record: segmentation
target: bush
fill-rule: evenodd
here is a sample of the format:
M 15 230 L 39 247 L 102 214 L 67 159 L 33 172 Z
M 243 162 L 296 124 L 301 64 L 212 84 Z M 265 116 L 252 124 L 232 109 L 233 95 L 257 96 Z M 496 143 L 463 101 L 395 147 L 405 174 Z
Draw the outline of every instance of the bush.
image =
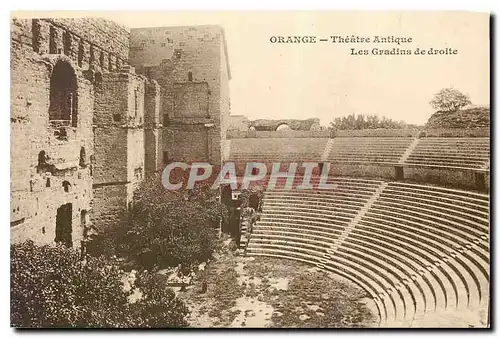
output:
M 193 265 L 207 260 L 211 257 L 215 247 L 217 230 L 220 220 L 226 218 L 227 211 L 218 200 L 218 190 L 212 190 L 207 186 L 198 186 L 195 190 L 169 191 L 162 186 L 159 177 L 154 177 L 144 181 L 135 193 L 133 206 L 128 216 L 128 221 L 122 227 L 107 235 L 114 241 L 114 245 L 121 256 L 144 268 L 151 269 L 173 267 L 181 265 L 185 271 Z
M 124 273 L 113 262 L 101 257 L 87 257 L 82 261 L 79 253 L 71 249 L 60 246 L 35 246 L 31 240 L 23 243 L 11 246 L 11 325 L 15 327 L 53 328 L 74 327 L 117 328 L 140 327 L 154 327 L 187 326 L 184 317 L 188 312 L 186 307 L 177 299 L 171 290 L 160 286 L 153 275 L 144 271 L 138 280 L 143 297 L 134 304 L 129 304 L 128 297 L 132 291 L 124 291 L 122 280 Z
M 142 298 L 138 301 L 129 305 L 129 320 L 133 323 L 132 327 L 163 328 L 168 327 L 172 328 L 185 327 L 187 326 L 184 316 L 188 314 L 188 310 L 184 303 L 177 299 L 174 292 L 170 289 L 165 287 L 163 276 L 160 276 L 146 272 L 142 272 L 137 279 L 136 286 L 142 291 Z

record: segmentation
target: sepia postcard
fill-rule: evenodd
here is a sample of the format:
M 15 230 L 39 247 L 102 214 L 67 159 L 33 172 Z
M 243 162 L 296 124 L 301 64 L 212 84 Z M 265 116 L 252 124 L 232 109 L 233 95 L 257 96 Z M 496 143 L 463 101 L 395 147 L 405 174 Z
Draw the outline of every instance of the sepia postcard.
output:
M 45 12 L 11 12 L 10 27 L 10 150 L 10 324 L 16 328 L 490 328 L 490 13 L 457 11 L 267 11 Z

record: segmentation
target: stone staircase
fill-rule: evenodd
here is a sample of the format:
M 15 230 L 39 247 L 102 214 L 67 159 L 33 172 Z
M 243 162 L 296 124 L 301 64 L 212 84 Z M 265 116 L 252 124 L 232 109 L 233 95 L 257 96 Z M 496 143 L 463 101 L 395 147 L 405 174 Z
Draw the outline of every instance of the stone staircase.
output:
M 489 218 L 489 198 L 487 194 L 409 183 L 360 180 L 350 182 L 344 178 L 336 190 L 319 192 L 311 191 L 266 191 L 266 203 L 261 215 L 261 221 L 256 223 L 246 254 L 253 256 L 263 256 L 300 261 L 337 274 L 352 281 L 365 290 L 374 303 L 380 318 L 379 327 L 448 327 L 458 325 L 473 327 L 487 326 L 490 287 Z
M 419 139 L 417 138 L 415 138 L 408 148 L 406 150 L 401 157 L 398 162 L 398 164 L 403 164 L 413 151 L 416 147 L 418 145 Z
M 325 260 L 324 262 L 320 260 L 321 264 L 318 265 L 319 268 L 325 268 L 320 265 L 328 263 L 327 259 L 329 259 L 335 255 L 335 253 L 345 240 L 353 230 L 366 213 L 379 197 L 388 184 L 387 182 L 382 182 L 372 195 L 361 208 L 353 220 L 349 223 L 345 229 L 337 239 L 330 247 L 327 251 L 327 253 L 323 255 L 326 259 Z
M 326 144 L 323 152 L 321 157 L 321 161 L 323 162 L 327 162 L 329 157 L 330 152 L 335 139 L 331 138 L 329 138 Z

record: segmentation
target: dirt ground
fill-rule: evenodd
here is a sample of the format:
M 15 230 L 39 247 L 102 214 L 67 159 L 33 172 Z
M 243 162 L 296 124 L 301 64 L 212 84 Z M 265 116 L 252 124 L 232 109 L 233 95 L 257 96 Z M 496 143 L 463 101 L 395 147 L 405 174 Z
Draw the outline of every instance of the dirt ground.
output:
M 284 327 L 288 328 L 361 327 L 377 327 L 378 319 L 373 303 L 361 288 L 340 277 L 299 262 L 272 258 L 236 256 L 229 254 L 225 254 L 209 264 L 203 273 L 198 276 L 194 285 L 187 287 L 187 291 L 177 293 L 185 301 L 191 311 L 188 320 L 192 327 Z M 206 281 L 206 292 L 203 292 L 203 281 Z

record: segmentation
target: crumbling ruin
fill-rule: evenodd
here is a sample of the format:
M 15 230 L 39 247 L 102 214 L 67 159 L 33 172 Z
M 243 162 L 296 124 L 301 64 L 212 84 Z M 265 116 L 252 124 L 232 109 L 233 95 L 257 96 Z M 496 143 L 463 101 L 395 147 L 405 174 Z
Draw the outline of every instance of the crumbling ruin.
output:
M 229 96 L 228 83 L 230 76 L 223 28 L 212 26 L 133 29 L 129 30 L 109 20 L 89 18 L 79 19 L 46 18 L 13 19 L 11 23 L 11 242 L 31 239 L 39 244 L 60 243 L 77 248 L 90 227 L 99 229 L 121 221 L 124 211 L 131 207 L 134 188 L 147 176 L 163 169 L 163 164 L 173 160 L 201 160 L 216 164 L 220 162 L 221 144 L 225 139 L 225 119 L 229 112 Z

